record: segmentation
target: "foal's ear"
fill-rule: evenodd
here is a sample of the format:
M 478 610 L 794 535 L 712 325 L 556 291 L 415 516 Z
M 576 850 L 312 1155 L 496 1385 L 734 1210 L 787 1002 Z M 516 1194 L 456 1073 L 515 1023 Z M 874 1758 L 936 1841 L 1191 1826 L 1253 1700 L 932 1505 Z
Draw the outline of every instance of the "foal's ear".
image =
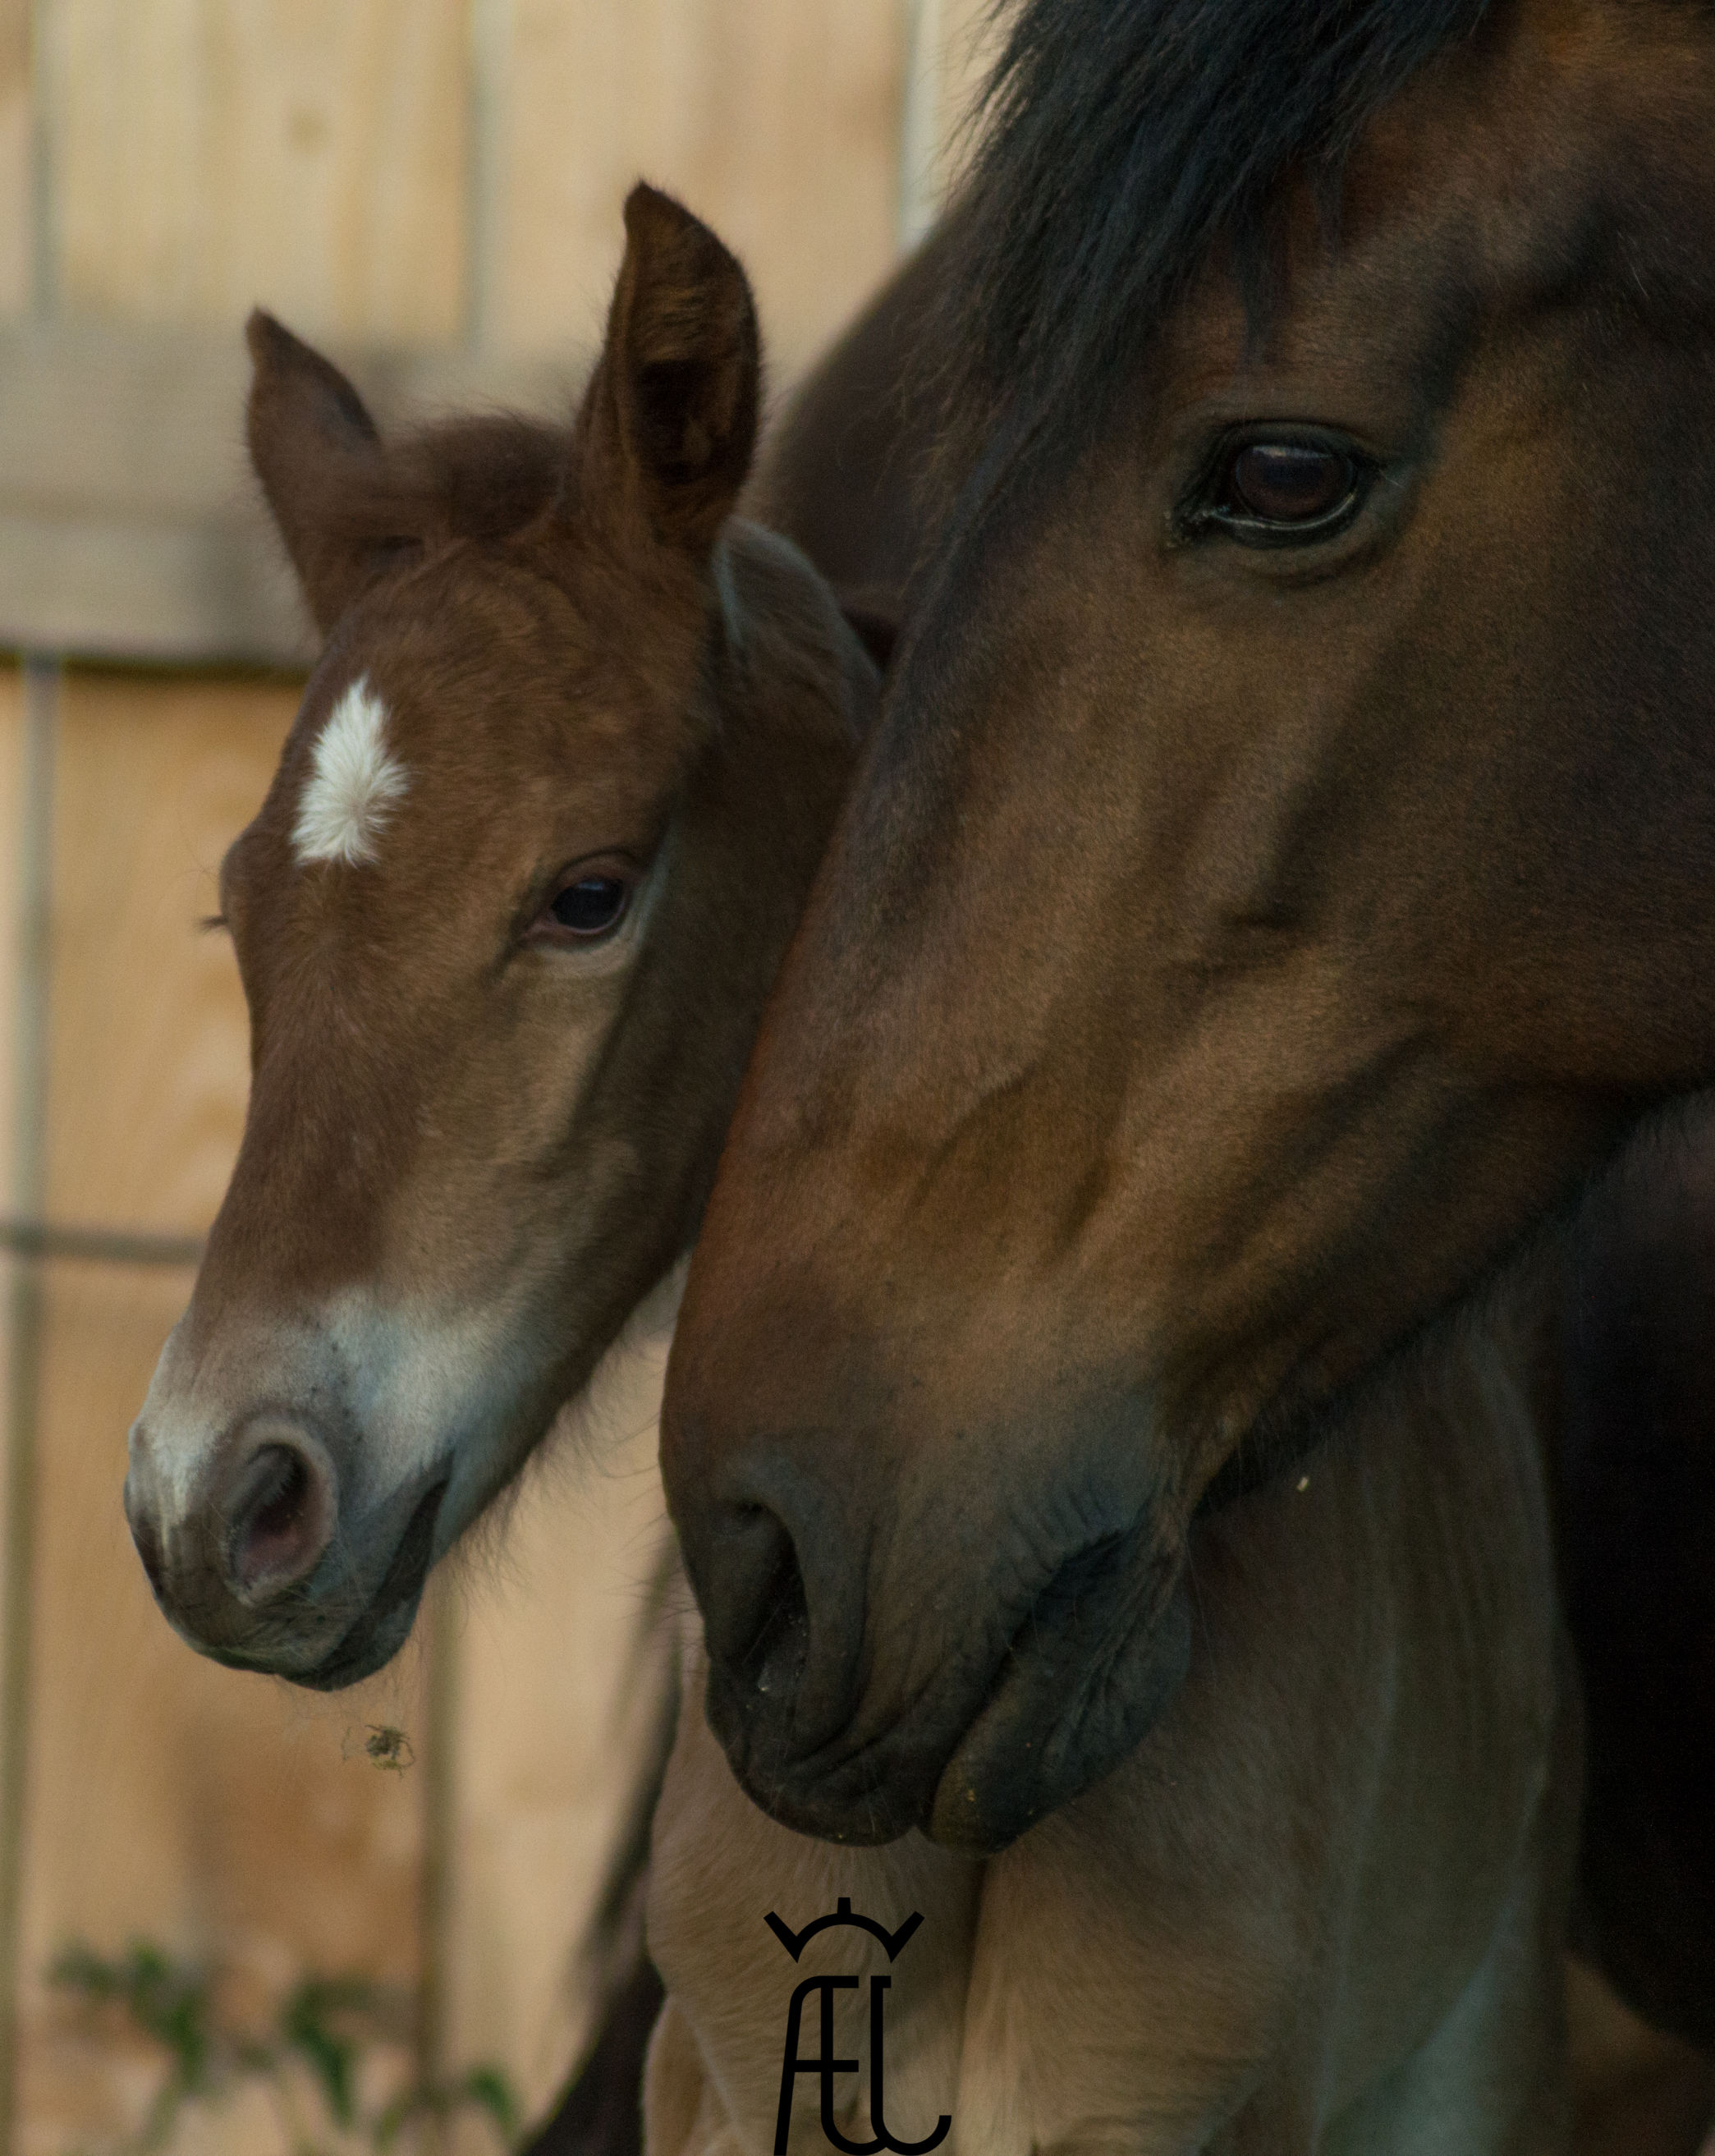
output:
M 624 204 L 627 247 L 612 303 L 603 353 L 578 417 L 578 492 L 583 514 L 601 519 L 619 500 L 659 540 L 697 555 L 708 553 L 748 474 L 757 429 L 761 377 L 760 336 L 748 282 L 740 264 L 712 232 L 670 197 L 639 182 Z
M 246 414 L 249 455 L 319 629 L 325 633 L 409 536 L 388 531 L 385 454 L 376 427 L 353 386 L 333 365 L 259 309 L 249 316 L 245 331 L 254 367 Z

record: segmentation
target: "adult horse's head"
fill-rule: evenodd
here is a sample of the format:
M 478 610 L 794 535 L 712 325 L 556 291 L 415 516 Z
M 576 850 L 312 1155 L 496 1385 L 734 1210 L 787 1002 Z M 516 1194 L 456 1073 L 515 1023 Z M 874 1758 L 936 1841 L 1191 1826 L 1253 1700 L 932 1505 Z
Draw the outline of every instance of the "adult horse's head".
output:
M 408 1632 L 428 1568 L 510 1476 L 692 1236 L 761 1008 L 843 787 L 875 675 L 803 557 L 729 516 L 750 461 L 758 404 L 758 335 L 742 271 L 711 234 L 664 196 L 637 190 L 604 352 L 569 434 L 505 418 L 457 423 L 389 448 L 341 376 L 265 316 L 254 319 L 249 436 L 254 464 L 326 642 L 266 802 L 224 859 L 220 890 L 251 1013 L 252 1089 L 242 1149 L 187 1311 L 168 1343 L 132 1438 L 126 1510 L 159 1599 L 192 1644 L 227 1661 L 331 1687 L 377 1667 Z
M 1030 0 L 1001 79 L 996 126 L 969 187 L 946 533 L 884 716 L 767 1017 L 694 1264 L 670 1373 L 663 1460 L 711 1648 L 711 1715 L 751 1793 L 786 1821 L 831 1835 L 882 1839 L 917 1821 L 956 1844 L 992 1848 L 1113 1763 L 1161 1709 L 1187 1654 L 1187 1561 L 1197 1509 L 1305 1442 L 1346 1394 L 1492 1270 L 1652 1102 L 1715 1074 L 1715 33 L 1705 10 L 1617 0 Z

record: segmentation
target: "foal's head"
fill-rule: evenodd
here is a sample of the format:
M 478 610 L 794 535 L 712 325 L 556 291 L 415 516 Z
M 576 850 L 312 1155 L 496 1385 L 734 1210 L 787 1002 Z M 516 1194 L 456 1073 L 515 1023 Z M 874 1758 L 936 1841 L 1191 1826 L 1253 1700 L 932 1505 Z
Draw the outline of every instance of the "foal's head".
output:
M 326 644 L 263 809 L 225 857 L 219 887 L 252 1017 L 252 1090 L 242 1149 L 187 1311 L 169 1341 L 132 1438 L 126 1510 L 157 1596 L 182 1633 L 218 1659 L 332 1687 L 377 1668 L 406 1635 L 428 1568 L 515 1471 L 695 1230 L 765 991 L 799 909 L 875 687 L 874 672 L 819 579 L 784 543 L 729 519 L 753 449 L 760 384 L 757 328 L 742 270 L 710 233 L 663 195 L 638 188 L 603 353 L 569 433 L 501 418 L 455 422 L 395 447 L 383 443 L 351 384 L 265 316 L 252 320 L 251 455 Z

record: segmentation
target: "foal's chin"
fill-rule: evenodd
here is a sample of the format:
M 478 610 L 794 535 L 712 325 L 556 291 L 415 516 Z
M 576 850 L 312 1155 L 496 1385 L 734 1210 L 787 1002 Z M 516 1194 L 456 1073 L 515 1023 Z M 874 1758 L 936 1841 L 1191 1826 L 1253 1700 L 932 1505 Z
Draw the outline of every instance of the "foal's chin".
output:
M 273 1676 L 308 1690 L 329 1692 L 348 1688 L 379 1671 L 403 1646 L 413 1625 L 428 1576 L 426 1566 L 403 1599 L 383 1609 L 372 1607 L 362 1614 L 348 1633 L 318 1661 L 304 1666 L 290 1649 L 278 1653 L 234 1651 L 209 1646 L 175 1622 L 174 1628 L 197 1650 L 222 1666 L 255 1674 Z
M 316 1691 L 341 1690 L 376 1672 L 393 1656 L 408 1637 L 438 1548 L 439 1523 L 449 1487 L 444 1479 L 425 1492 L 413 1510 L 393 1557 L 374 1593 L 352 1625 L 326 1656 L 306 1671 L 286 1672 L 295 1683 Z

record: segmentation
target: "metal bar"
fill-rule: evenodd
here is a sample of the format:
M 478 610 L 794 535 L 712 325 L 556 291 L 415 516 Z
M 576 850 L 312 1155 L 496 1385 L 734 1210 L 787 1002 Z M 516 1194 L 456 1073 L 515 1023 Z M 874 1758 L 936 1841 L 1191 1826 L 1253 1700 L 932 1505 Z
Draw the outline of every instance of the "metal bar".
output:
M 25 1260 L 65 1260 L 128 1266 L 193 1267 L 200 1263 L 205 1243 L 200 1237 L 60 1224 L 45 1220 L 0 1217 L 0 1250 Z
M 453 1582 L 444 1570 L 432 1576 L 420 1620 L 426 1631 L 425 1730 L 422 1757 L 423 1851 L 418 1887 L 418 1983 L 415 2039 L 416 2069 L 421 2087 L 439 2089 L 449 2072 L 448 1975 L 450 1960 L 457 1815 L 457 1743 L 460 1609 Z M 443 2146 L 445 2137 L 438 2131 L 430 2148 Z
M 471 351 L 480 352 L 492 341 L 503 203 L 506 77 L 511 38 L 511 0 L 470 0 L 467 20 L 466 180 L 465 209 L 465 342 Z
M 36 321 L 47 321 L 57 312 L 59 276 L 54 129 L 56 115 L 54 32 L 50 20 L 52 0 L 30 0 L 28 70 L 28 224 L 30 312 Z
M 434 2091 L 444 2085 L 450 2067 L 449 1979 L 455 1884 L 459 1694 L 459 1611 L 453 1585 L 443 1572 L 431 1578 L 418 1622 L 424 1654 L 424 1738 L 419 1756 L 422 1843 L 418 1896 L 418 1964 L 414 2036 L 415 2071 L 420 2088 Z M 470 352 L 480 352 L 492 342 L 504 202 L 505 115 L 512 23 L 511 0 L 470 0 L 467 23 L 467 172 L 465 201 L 465 342 Z M 430 2115 L 424 2141 L 430 2156 L 439 2156 L 450 2145 L 446 2123 Z
M 19 1962 L 30 1723 L 32 1620 L 43 1286 L 38 1266 L 13 1265 L 8 1298 L 5 1543 L 0 1643 L 0 2156 L 11 2156 L 18 2127 Z M 13 1205 L 26 1220 L 40 1214 L 47 1183 L 47 1110 L 54 753 L 59 676 L 58 661 L 32 655 L 23 669 L 24 705 L 22 827 L 18 837 L 19 927 L 15 1033 Z
M 915 247 L 932 225 L 941 208 L 942 177 L 941 166 L 945 39 L 941 0 L 906 0 L 904 29 L 905 61 L 898 146 L 896 234 L 901 254 Z

